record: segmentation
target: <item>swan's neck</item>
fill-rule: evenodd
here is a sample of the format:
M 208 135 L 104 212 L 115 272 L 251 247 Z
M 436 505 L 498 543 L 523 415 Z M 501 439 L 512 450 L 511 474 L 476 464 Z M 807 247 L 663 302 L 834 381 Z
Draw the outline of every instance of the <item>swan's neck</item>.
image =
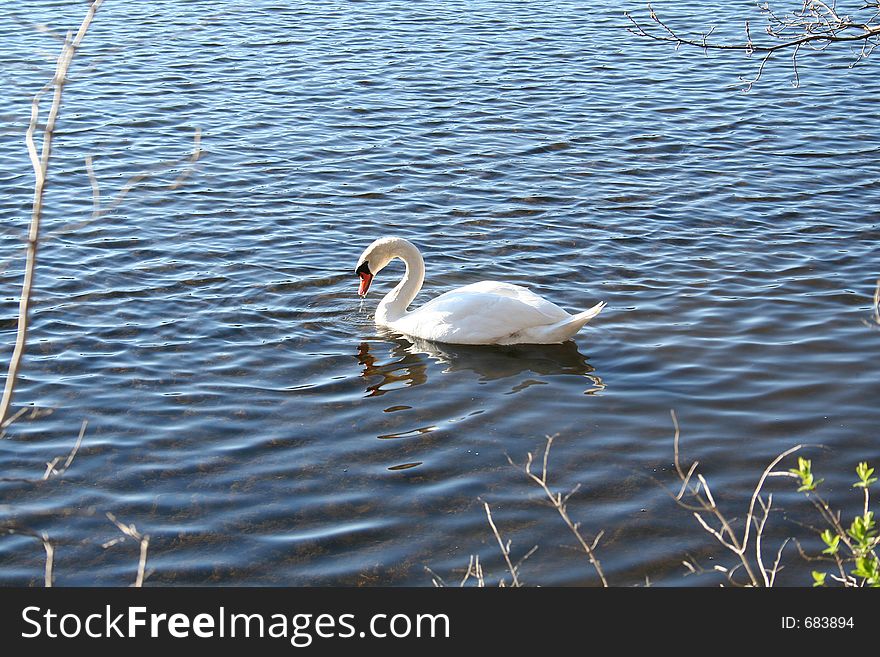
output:
M 376 312 L 376 318 L 379 323 L 384 324 L 395 321 L 405 315 L 409 306 L 423 285 L 425 273 L 424 261 L 417 248 L 408 242 L 403 241 L 397 246 L 394 256 L 403 260 L 406 266 L 405 274 L 399 284 L 385 296 L 378 306 Z

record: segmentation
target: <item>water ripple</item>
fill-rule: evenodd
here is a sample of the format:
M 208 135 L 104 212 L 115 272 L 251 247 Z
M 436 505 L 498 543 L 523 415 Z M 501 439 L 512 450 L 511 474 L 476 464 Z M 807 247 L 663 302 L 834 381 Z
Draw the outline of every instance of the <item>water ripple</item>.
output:
M 442 574 L 458 572 L 475 552 L 494 577 L 504 572 L 478 500 L 490 501 L 514 546 L 542 546 L 523 569 L 526 581 L 545 584 L 592 584 L 578 556 L 561 546 L 558 519 L 535 501 L 536 489 L 506 458 L 521 461 L 557 434 L 550 470 L 558 490 L 583 485 L 570 502 L 572 514 L 607 532 L 600 558 L 613 583 L 683 584 L 680 559 L 705 547 L 690 517 L 677 511 L 650 479 L 672 482 L 670 407 L 679 413 L 687 455 L 704 463 L 716 488 L 734 500 L 747 496 L 768 459 L 797 442 L 821 443 L 830 449 L 814 457 L 836 507 L 844 502 L 855 462 L 876 457 L 876 331 L 865 325 L 878 270 L 878 84 L 868 65 L 841 73 L 846 54 L 812 58 L 795 90 L 784 67 L 767 69 L 764 83 L 742 95 L 736 77 L 751 70 L 749 60 L 671 50 L 630 36 L 617 5 L 584 11 L 581 3 L 398 2 L 229 2 L 213 13 L 202 4 L 151 0 L 133 9 L 123 3 L 104 4 L 71 70 L 52 163 L 28 356 L 16 403 L 54 412 L 18 421 L 0 449 L 0 519 L 49 533 L 58 544 L 56 570 L 59 585 L 128 584 L 136 554 L 130 545 L 101 548 L 117 534 L 105 511 L 151 534 L 152 584 L 429 584 L 423 566 Z M 433 345 L 378 331 L 371 317 L 377 298 L 357 299 L 353 266 L 366 243 L 391 232 L 417 242 L 428 263 L 423 299 L 486 277 L 524 284 L 572 311 L 605 299 L 609 306 L 574 343 L 489 349 Z M 0 237 L 0 345 L 7 356 L 14 339 L 32 180 L 23 138 L 32 94 L 50 77 L 56 44 L 21 22 L 6 26 L 0 71 L 0 203 L 5 220 Z M 103 199 L 111 199 L 131 176 L 191 152 L 193 128 L 203 129 L 203 159 L 182 188 L 169 190 L 180 167 L 134 188 L 116 209 L 95 221 L 84 156 L 92 154 Z M 0 584 L 39 584 L 42 550 L 20 535 L 0 539 Z M 42 1 L 19 3 L 18 14 L 63 30 L 79 22 L 81 5 Z M 83 418 L 90 422 L 81 453 L 64 479 L 35 484 L 47 460 L 68 453 Z M 741 6 L 712 6 L 722 36 L 742 28 Z M 663 7 L 671 22 L 700 23 L 701 8 Z M 403 271 L 393 264 L 374 283 L 382 294 Z M 793 564 L 789 582 L 810 581 L 805 568 Z

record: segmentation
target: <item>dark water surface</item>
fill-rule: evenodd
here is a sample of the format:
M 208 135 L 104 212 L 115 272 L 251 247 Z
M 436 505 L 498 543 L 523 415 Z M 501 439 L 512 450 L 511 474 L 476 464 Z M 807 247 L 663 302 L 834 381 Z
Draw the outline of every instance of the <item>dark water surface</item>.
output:
M 798 442 L 822 443 L 808 452 L 833 505 L 854 514 L 860 501 L 850 487 L 859 460 L 880 461 L 877 360 L 880 331 L 865 325 L 880 264 L 880 108 L 876 59 L 850 70 L 848 50 L 803 58 L 798 89 L 785 62 L 769 66 L 761 83 L 745 95 L 736 75 L 753 73 L 758 62 L 666 47 L 627 34 L 622 10 L 639 4 L 555 2 L 105 2 L 71 70 L 52 163 L 29 352 L 15 405 L 52 409 L 51 415 L 16 422 L 0 445 L 0 521 L 48 534 L 56 545 L 57 585 L 129 584 L 138 554 L 133 541 L 102 547 L 120 535 L 104 515 L 109 511 L 151 535 L 148 584 L 430 585 L 425 566 L 456 582 L 471 554 L 479 554 L 491 583 L 506 573 L 480 502 L 486 500 L 516 557 L 539 545 L 521 572 L 526 583 L 592 585 L 598 581 L 563 524 L 522 472 L 510 465 L 558 434 L 550 461 L 552 483 L 560 490 L 582 484 L 569 507 L 588 533 L 606 530 L 598 554 L 612 584 L 707 585 L 716 577 L 685 578 L 681 561 L 689 554 L 708 567 L 730 561 L 654 481 L 673 486 L 671 408 L 679 414 L 686 457 L 698 459 L 729 515 L 742 518 L 753 485 L 770 458 Z M 385 233 L 405 236 L 421 247 L 428 277 L 417 303 L 456 286 L 488 278 L 523 283 L 571 311 L 606 299 L 608 307 L 571 343 L 550 347 L 464 348 L 419 344 L 377 331 L 371 319 L 378 295 L 359 303 L 353 269 L 363 247 Z M 42 22 L 62 32 L 79 24 L 83 2 L 5 2 L 0 27 L 0 356 L 7 361 L 14 335 L 33 178 L 23 140 L 33 93 L 50 77 L 60 44 L 32 24 Z M 167 190 L 183 166 L 144 181 L 107 215 L 92 221 L 92 190 L 83 157 L 91 154 L 106 204 L 131 176 L 189 153 L 195 128 L 202 128 L 203 158 L 182 188 Z M 44 552 L 32 537 L 0 536 L 0 584 L 42 584 Z M 789 481 L 773 480 L 774 503 L 789 512 L 775 516 L 768 544 L 775 554 L 776 537 L 810 533 L 794 524 L 804 507 Z M 40 484 L 45 462 L 70 451 L 83 418 L 89 422 L 82 449 L 65 477 Z M 721 7 L 721 36 L 738 34 L 754 3 L 738 0 Z M 658 5 L 673 22 L 709 22 L 699 2 Z M 810 568 L 791 549 L 781 583 L 808 584 Z M 403 270 L 390 266 L 374 285 L 383 294 Z

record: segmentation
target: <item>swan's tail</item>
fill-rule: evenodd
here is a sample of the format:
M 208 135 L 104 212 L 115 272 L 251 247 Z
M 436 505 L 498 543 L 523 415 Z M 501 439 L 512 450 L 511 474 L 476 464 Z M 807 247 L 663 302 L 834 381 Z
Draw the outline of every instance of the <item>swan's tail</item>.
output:
M 571 316 L 554 324 L 532 328 L 522 332 L 520 338 L 526 337 L 528 342 L 540 344 L 552 344 L 564 342 L 572 337 L 605 307 L 606 302 L 601 302 L 587 310 Z

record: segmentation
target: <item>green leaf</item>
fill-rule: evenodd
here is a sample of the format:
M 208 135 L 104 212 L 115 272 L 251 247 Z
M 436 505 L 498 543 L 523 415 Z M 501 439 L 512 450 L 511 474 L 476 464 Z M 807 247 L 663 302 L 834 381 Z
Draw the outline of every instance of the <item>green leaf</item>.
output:
M 811 461 L 802 457 L 798 457 L 798 469 L 789 469 L 789 472 L 797 475 L 800 479 L 800 486 L 797 492 L 812 491 L 824 480 L 816 481 L 811 470 Z
M 872 538 L 876 535 L 875 524 L 873 517 L 873 512 L 869 512 L 862 516 L 856 516 L 847 533 L 859 543 L 858 547 L 864 550 L 870 549 Z
M 840 536 L 832 532 L 827 528 L 820 536 L 828 547 L 822 553 L 832 555 L 837 553 L 839 548 Z
M 872 556 L 865 556 L 856 558 L 856 567 L 852 572 L 853 575 L 864 578 L 870 583 L 876 580 L 880 580 L 880 562 Z
M 811 461 L 807 460 L 802 457 L 798 457 L 798 467 L 795 469 L 790 469 L 789 472 L 798 475 L 802 477 L 810 472 L 811 466 Z
M 866 462 L 860 462 L 856 468 L 856 472 L 860 480 L 852 485 L 855 487 L 867 488 L 871 484 L 877 481 L 877 477 L 871 477 L 874 471 L 874 468 L 870 468 Z
M 802 484 L 797 490 L 797 492 L 812 491 L 816 489 L 816 487 L 824 481 L 824 479 L 814 480 L 813 474 L 809 473 L 806 477 L 802 477 Z
M 813 587 L 825 586 L 825 581 L 827 574 L 823 572 L 816 571 L 812 571 L 812 575 L 814 582 Z

